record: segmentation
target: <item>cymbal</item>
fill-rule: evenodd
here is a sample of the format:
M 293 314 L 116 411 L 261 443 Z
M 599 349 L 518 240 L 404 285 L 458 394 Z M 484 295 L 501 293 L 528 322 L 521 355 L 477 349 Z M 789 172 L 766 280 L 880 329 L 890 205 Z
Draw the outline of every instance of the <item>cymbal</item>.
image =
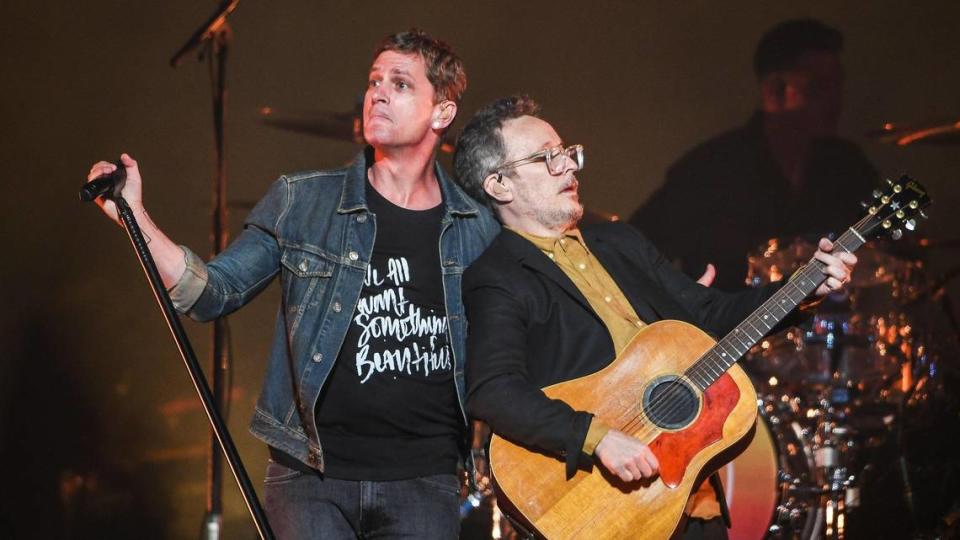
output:
M 315 111 L 289 111 L 279 110 L 270 106 L 263 106 L 258 109 L 258 115 L 262 123 L 269 126 L 300 133 L 337 140 L 358 143 L 363 143 L 362 130 L 360 126 L 360 117 L 355 111 L 341 112 Z
M 266 125 L 294 132 L 358 144 L 364 144 L 362 120 L 362 116 L 359 110 L 344 112 L 316 111 L 291 111 L 279 110 L 270 106 L 263 106 L 258 109 L 258 115 L 262 123 Z M 440 150 L 446 153 L 453 153 L 455 140 L 448 132 L 442 139 Z
M 903 124 L 887 123 L 879 129 L 871 130 L 865 134 L 869 137 L 874 138 L 886 143 L 895 144 L 899 146 L 906 146 L 911 144 L 952 145 L 960 144 L 960 120 L 954 119 L 918 124 Z

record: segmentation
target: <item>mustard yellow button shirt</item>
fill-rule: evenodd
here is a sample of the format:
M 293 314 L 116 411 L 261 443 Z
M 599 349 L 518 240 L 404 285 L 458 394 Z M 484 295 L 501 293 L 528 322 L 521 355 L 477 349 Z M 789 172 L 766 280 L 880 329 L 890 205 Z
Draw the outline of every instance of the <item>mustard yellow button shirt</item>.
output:
M 536 236 L 522 231 L 512 230 L 532 243 L 559 266 L 586 299 L 611 335 L 616 355 L 620 354 L 636 334 L 645 324 L 638 316 L 624 294 L 586 245 L 579 229 L 571 229 L 558 238 Z M 709 483 L 704 481 L 688 502 L 686 511 L 692 518 L 709 519 L 720 515 L 719 504 Z M 585 454 L 592 455 L 600 441 L 611 428 L 593 417 L 582 448 Z

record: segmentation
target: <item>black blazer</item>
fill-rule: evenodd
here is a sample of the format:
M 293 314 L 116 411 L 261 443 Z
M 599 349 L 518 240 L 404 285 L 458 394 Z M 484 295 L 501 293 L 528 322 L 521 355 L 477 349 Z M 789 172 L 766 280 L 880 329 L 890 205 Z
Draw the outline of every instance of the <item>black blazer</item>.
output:
M 583 456 L 581 450 L 592 415 L 590 411 L 576 411 L 562 401 L 548 399 L 540 388 L 601 370 L 615 358 L 614 346 L 607 330 L 581 293 L 559 267 L 530 242 L 506 228 L 465 272 L 463 289 L 468 321 L 467 360 L 468 411 L 472 416 L 485 421 L 501 436 L 566 458 L 568 475 L 572 475 Z M 580 229 L 588 246 L 627 297 L 639 317 L 647 323 L 669 318 L 688 322 L 715 336 L 723 336 L 745 318 L 774 292 L 779 284 L 732 294 L 702 286 L 674 268 L 643 235 L 627 224 L 605 223 Z

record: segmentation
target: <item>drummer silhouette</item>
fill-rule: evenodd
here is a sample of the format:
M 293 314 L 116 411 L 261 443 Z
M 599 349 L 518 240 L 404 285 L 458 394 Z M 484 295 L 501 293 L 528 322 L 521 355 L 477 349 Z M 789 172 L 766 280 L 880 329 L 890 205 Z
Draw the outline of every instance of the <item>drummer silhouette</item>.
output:
M 844 74 L 839 56 L 843 43 L 842 33 L 816 20 L 804 19 L 779 23 L 763 36 L 755 51 L 754 66 L 759 88 L 759 108 L 744 125 L 699 144 L 669 167 L 665 183 L 629 220 L 644 232 L 672 260 L 678 260 L 686 274 L 698 277 L 711 262 L 719 272 L 714 286 L 729 290 L 744 287 L 748 253 L 765 243 L 768 238 L 837 232 L 855 217 L 856 203 L 878 184 L 878 174 L 857 146 L 836 136 L 841 109 Z

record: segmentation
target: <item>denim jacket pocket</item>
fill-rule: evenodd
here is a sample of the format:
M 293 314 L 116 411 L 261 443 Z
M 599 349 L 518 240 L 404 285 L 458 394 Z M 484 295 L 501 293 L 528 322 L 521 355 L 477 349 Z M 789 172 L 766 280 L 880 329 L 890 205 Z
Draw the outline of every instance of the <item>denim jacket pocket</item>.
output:
M 316 253 L 297 248 L 284 248 L 281 257 L 281 263 L 284 269 L 284 301 L 289 328 L 289 332 L 291 337 L 295 334 L 307 309 L 316 307 L 325 291 L 327 282 L 333 275 L 336 266 L 333 261 Z
M 323 277 L 331 277 L 333 273 L 334 263 L 330 260 L 318 254 L 298 248 L 285 248 L 281 257 L 281 263 L 289 271 L 298 277 L 304 278 Z

